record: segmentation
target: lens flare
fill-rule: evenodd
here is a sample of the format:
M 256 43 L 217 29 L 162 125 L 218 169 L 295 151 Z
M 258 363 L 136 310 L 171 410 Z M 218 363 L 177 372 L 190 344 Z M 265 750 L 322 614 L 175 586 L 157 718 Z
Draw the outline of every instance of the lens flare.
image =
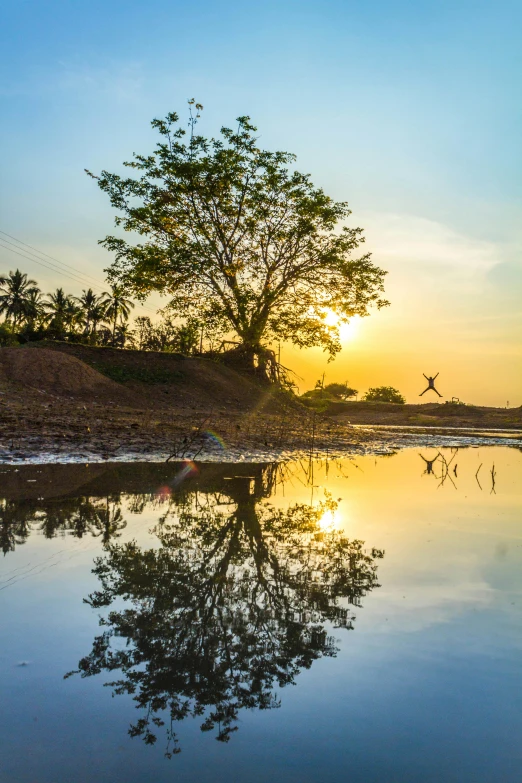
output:
M 176 487 L 181 483 L 188 478 L 197 474 L 198 473 L 198 469 L 195 463 L 191 460 L 185 460 L 183 466 L 173 480 L 170 486 Z
M 223 451 L 226 449 L 226 444 L 222 437 L 216 433 L 212 431 L 207 431 L 204 433 L 208 440 L 209 440 L 219 447 L 219 449 Z
M 170 497 L 172 493 L 171 489 L 167 484 L 156 489 L 155 494 L 161 499 L 166 499 Z
M 156 489 L 155 494 L 161 498 L 166 499 L 171 496 L 173 490 L 188 478 L 198 474 L 198 469 L 195 463 L 191 460 L 184 460 L 182 466 L 178 472 L 170 482 L 171 483 L 163 485 Z

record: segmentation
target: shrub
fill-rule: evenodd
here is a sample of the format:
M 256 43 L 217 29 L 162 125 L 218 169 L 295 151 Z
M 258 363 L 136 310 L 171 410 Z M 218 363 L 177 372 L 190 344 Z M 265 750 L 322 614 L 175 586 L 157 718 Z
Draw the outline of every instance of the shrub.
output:
M 390 386 L 383 386 L 379 387 L 371 387 L 362 399 L 363 401 L 382 402 L 390 403 L 405 404 L 406 401 L 402 394 L 395 388 Z
M 10 325 L 4 322 L 5 323 L 0 323 L 0 346 L 4 347 L 18 345 L 18 340 L 16 334 Z
M 354 397 L 358 394 L 357 390 L 348 386 L 346 383 L 330 383 L 325 386 L 325 390 L 330 396 L 334 398 L 338 398 L 344 400 Z

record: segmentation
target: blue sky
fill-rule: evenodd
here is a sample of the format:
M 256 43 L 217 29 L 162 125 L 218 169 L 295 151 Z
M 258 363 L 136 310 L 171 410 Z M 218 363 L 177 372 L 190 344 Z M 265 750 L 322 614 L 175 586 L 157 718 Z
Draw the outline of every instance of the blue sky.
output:
M 375 318 L 370 343 L 378 342 L 378 328 L 394 329 L 399 342 L 425 311 L 443 323 L 458 323 L 464 352 L 489 338 L 491 352 L 508 350 L 521 384 L 519 303 L 522 286 L 520 211 L 522 199 L 522 103 L 520 99 L 522 64 L 522 4 L 518 2 L 354 2 L 346 0 L 246 3 L 229 0 L 193 4 L 163 1 L 45 2 L 4 0 L 1 22 L 0 72 L 2 179 L 0 197 L 1 229 L 99 278 L 110 259 L 95 243 L 112 229 L 112 209 L 83 170 L 116 169 L 135 152 L 148 152 L 156 141 L 149 120 L 173 110 L 183 112 L 187 98 L 194 96 L 205 105 L 200 132 L 212 134 L 240 114 L 249 114 L 258 126 L 263 146 L 296 152 L 299 166 L 330 194 L 351 204 L 354 222 L 364 227 L 376 262 L 389 269 L 393 309 Z M 1 269 L 20 265 L 49 287 L 66 282 L 0 248 Z M 512 370 L 508 386 L 518 384 Z

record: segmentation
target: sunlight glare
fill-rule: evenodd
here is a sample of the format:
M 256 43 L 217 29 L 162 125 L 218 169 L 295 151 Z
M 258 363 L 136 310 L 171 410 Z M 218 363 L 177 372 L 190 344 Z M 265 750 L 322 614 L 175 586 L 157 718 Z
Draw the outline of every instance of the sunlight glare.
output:
M 323 513 L 318 523 L 321 530 L 326 531 L 332 531 L 341 528 L 341 516 L 337 510 L 333 511 L 329 509 Z
M 358 332 L 361 317 L 357 315 L 353 316 L 348 323 L 339 323 L 339 316 L 332 311 L 329 311 L 326 316 L 325 323 L 329 326 L 338 326 L 341 342 L 349 341 L 349 340 L 354 339 Z

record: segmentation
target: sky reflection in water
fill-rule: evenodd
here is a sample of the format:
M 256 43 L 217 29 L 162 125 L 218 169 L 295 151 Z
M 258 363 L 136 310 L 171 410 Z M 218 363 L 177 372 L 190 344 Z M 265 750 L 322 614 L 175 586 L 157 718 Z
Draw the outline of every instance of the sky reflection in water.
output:
M 2 617 L 0 663 L 2 781 L 120 781 L 166 780 L 323 781 L 518 781 L 522 774 L 520 667 L 522 454 L 514 449 L 494 448 L 436 452 L 408 450 L 389 457 L 367 457 L 313 465 L 262 466 L 174 465 L 2 467 L 0 598 Z

